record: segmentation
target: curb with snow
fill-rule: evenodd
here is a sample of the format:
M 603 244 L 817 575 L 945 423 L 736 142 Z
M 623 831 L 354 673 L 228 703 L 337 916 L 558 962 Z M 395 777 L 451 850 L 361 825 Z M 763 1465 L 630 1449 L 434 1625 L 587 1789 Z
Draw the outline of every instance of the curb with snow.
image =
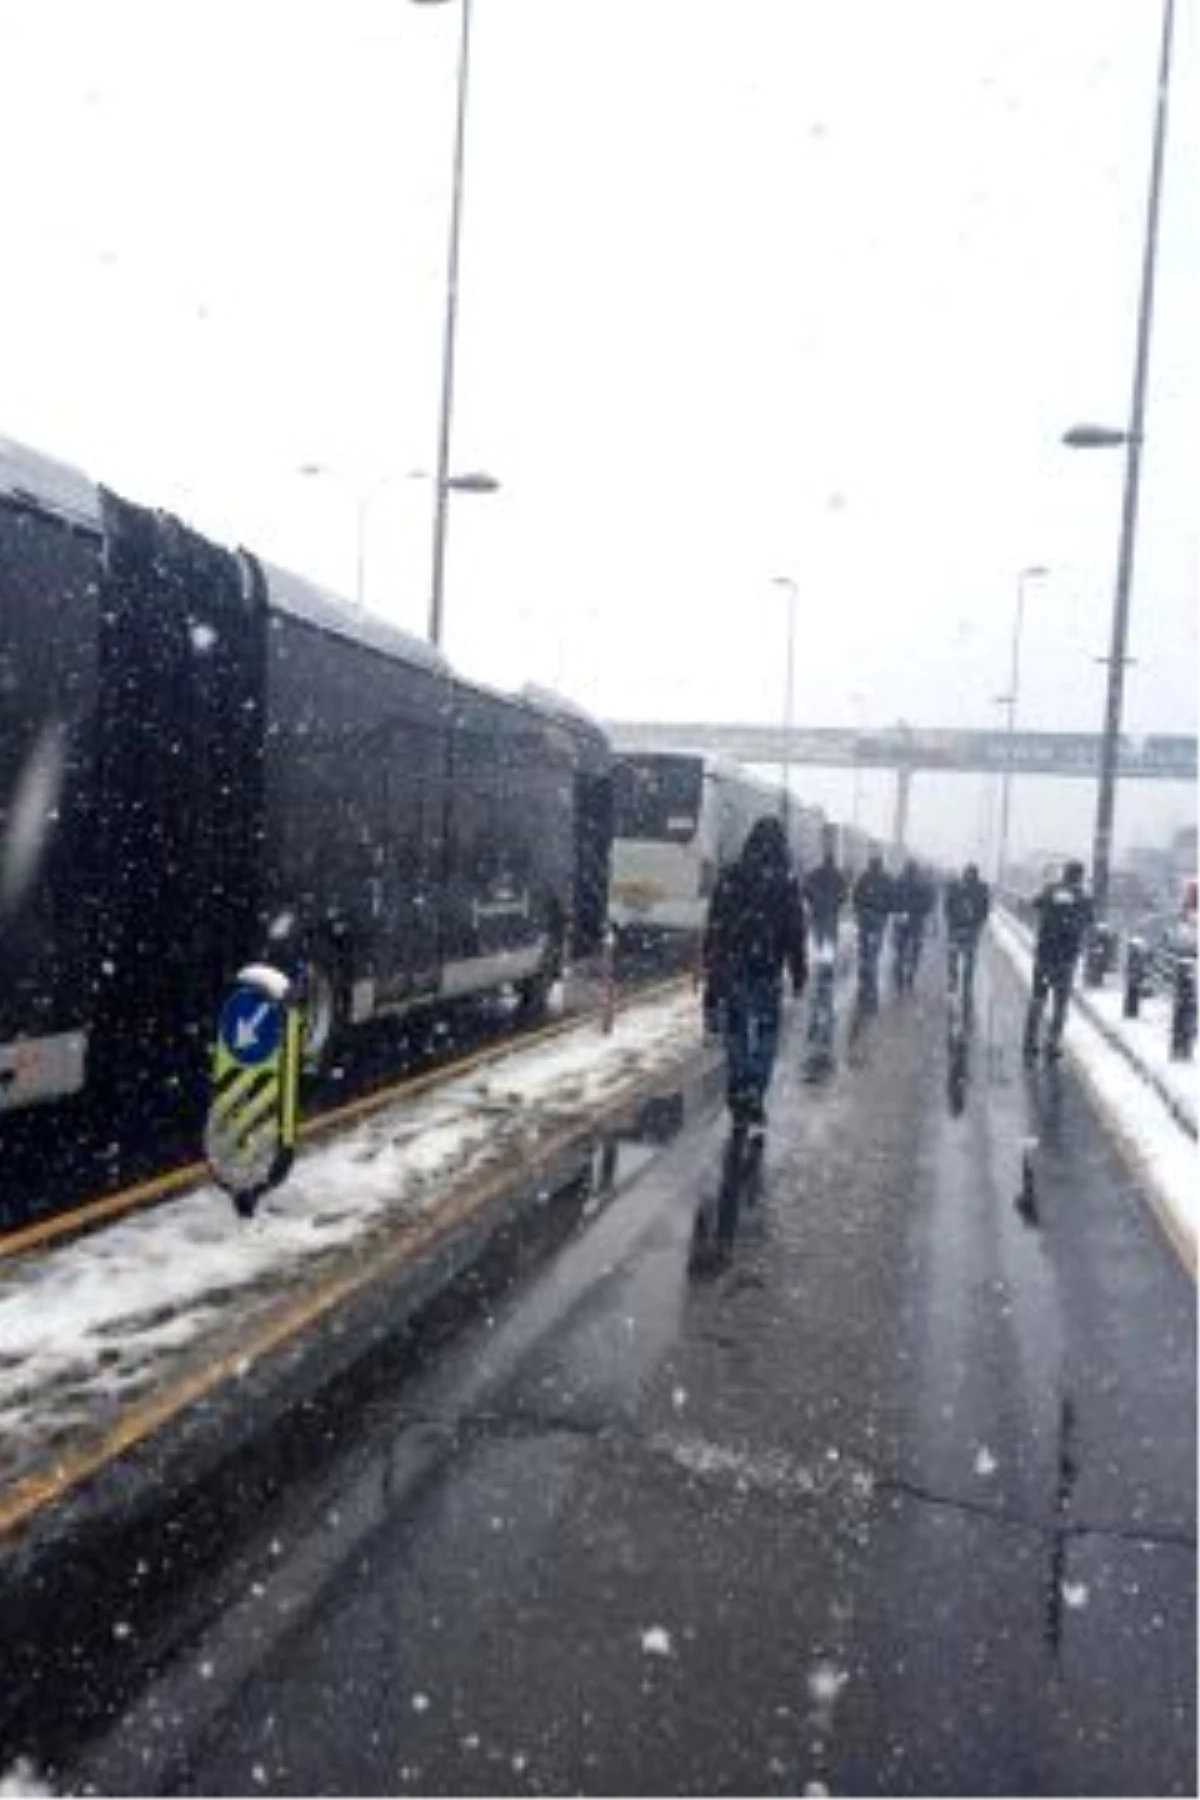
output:
M 1074 992 L 1063 1042 L 1100 1114 L 1145 1183 L 1160 1220 L 1189 1269 L 1196 1272 L 1197 1218 L 1195 1068 L 1192 1064 L 1156 1069 L 1114 1019 L 1110 1021 L 1087 994 Z M 1032 934 L 1017 921 L 1004 912 L 992 914 L 992 937 L 1026 987 L 1032 984 Z
M 26 1483 L 48 1499 L 122 1453 L 129 1416 L 151 1416 L 162 1392 L 181 1394 L 180 1413 L 213 1408 L 218 1390 L 240 1391 L 235 1410 L 248 1399 L 251 1369 L 286 1361 L 319 1317 L 345 1316 L 376 1287 L 405 1283 L 420 1302 L 457 1276 L 510 1213 L 510 1192 L 538 1202 L 552 1163 L 695 1064 L 709 1064 L 695 996 L 686 991 L 623 1009 L 608 1037 L 589 1022 L 540 1044 L 511 1046 L 415 1099 L 402 1098 L 325 1141 L 305 1146 L 287 1183 L 268 1197 L 252 1220 L 238 1220 L 227 1197 L 210 1185 L 9 1266 L 0 1289 L 0 1541 L 9 1515 L 24 1518 Z M 61 1481 L 41 1475 L 46 1464 L 64 1465 Z M 393 1328 L 400 1309 L 394 1293 L 386 1312 Z

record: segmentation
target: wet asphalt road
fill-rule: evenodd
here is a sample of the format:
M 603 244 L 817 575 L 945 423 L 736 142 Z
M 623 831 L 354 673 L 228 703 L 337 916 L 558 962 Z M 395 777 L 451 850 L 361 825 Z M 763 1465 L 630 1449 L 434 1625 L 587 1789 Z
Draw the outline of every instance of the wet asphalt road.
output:
M 944 1023 L 931 970 L 917 996 L 890 1001 L 826 1086 L 801 1085 L 793 1037 L 777 1075 L 764 1191 L 725 1274 L 698 1281 L 686 1272 L 693 1210 L 716 1186 L 722 1123 L 687 1132 L 658 1157 L 627 1152 L 617 1198 L 544 1269 L 392 1391 L 377 1396 L 354 1448 L 261 1519 L 259 1535 L 211 1573 L 209 1620 L 72 1773 L 103 1791 L 229 1793 L 1186 1793 L 1195 1791 L 1195 1294 L 1069 1073 L 1021 1071 L 1016 983 L 996 966 L 982 968 L 969 1091 L 961 1115 L 947 1106 Z M 1033 1198 L 1019 1211 L 1022 1139 L 1037 1135 Z

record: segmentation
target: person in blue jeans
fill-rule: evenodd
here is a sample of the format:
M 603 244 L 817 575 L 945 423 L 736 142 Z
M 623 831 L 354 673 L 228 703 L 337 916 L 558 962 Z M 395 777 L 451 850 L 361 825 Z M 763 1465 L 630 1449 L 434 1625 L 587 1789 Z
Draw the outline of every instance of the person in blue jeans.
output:
M 706 1018 L 721 1017 L 727 1055 L 727 1097 L 735 1138 L 750 1136 L 760 1143 L 766 1126 L 765 1098 L 772 1078 L 779 1038 L 784 969 L 789 969 L 794 993 L 801 994 L 807 977 L 806 914 L 780 819 L 765 815 L 751 827 L 739 859 L 720 874 L 712 899 L 703 944 Z

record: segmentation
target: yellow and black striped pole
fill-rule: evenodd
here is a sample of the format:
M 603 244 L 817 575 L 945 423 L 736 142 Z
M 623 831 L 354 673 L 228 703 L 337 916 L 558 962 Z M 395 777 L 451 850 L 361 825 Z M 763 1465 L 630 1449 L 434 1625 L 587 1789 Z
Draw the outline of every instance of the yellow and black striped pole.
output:
M 240 1214 L 250 1217 L 261 1194 L 284 1179 L 293 1162 L 297 1120 L 300 1014 L 292 998 L 292 985 L 280 972 L 265 965 L 253 965 L 239 972 L 237 983 L 222 1008 L 213 1053 L 211 1098 L 204 1134 L 205 1152 L 215 1180 L 230 1193 Z

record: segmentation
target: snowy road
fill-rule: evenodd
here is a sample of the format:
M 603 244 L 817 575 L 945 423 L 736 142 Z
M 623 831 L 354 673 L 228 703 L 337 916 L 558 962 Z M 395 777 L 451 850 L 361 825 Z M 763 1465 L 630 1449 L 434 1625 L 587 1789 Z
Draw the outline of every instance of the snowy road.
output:
M 92 1594 L 79 1662 L 119 1717 L 65 1768 L 54 1768 L 54 1700 L 25 1749 L 53 1782 L 140 1793 L 632 1792 L 1193 1793 L 1195 1788 L 1195 1292 L 1068 1070 L 1024 1075 L 1017 1060 L 1020 989 L 997 957 L 983 971 L 970 1093 L 961 1116 L 949 1111 L 937 988 L 887 1007 L 828 1087 L 778 1081 L 763 1206 L 746 1221 L 730 1271 L 698 1283 L 685 1270 L 693 1208 L 714 1184 L 720 1125 L 691 1126 L 548 1265 L 451 1344 L 338 1405 L 326 1461 L 296 1466 L 270 1500 L 247 1495 L 236 1535 L 214 1529 L 204 1558 L 147 1543 L 131 1582 Z M 1034 1137 L 1033 1180 L 1018 1209 L 1024 1146 Z

